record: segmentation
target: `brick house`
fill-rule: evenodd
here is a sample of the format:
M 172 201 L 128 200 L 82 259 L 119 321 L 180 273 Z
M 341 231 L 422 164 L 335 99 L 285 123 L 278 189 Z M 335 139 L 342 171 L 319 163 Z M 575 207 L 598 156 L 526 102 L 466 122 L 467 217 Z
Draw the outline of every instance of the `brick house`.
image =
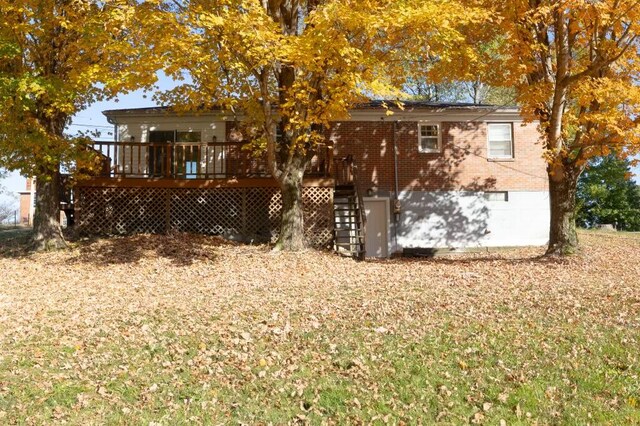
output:
M 22 225 L 32 226 L 34 217 L 35 207 L 36 183 L 36 179 L 31 177 L 26 179 L 25 191 L 18 191 L 19 199 L 19 223 Z M 65 227 L 71 224 L 69 215 L 70 213 L 72 218 L 73 207 L 71 204 L 72 199 L 71 195 L 72 191 L 67 186 L 67 176 L 62 176 L 62 190 L 60 194 L 60 210 L 59 219 L 61 226 Z
M 33 223 L 34 202 L 35 194 L 35 179 L 31 178 L 27 178 L 26 181 L 25 191 L 18 191 L 19 199 L 19 213 L 20 211 L 19 223 L 23 225 L 32 225 Z
M 319 147 L 306 174 L 304 192 L 306 235 L 311 244 L 320 247 L 347 240 L 350 244 L 365 243 L 367 256 L 385 257 L 394 253 L 475 247 L 542 245 L 547 242 L 549 227 L 549 201 L 546 169 L 536 124 L 524 124 L 516 108 L 499 108 L 483 105 L 407 102 L 404 109 L 388 115 L 380 103 L 375 101 L 353 108 L 350 120 L 335 122 L 326 131 L 326 144 Z M 211 233 L 248 241 L 266 241 L 275 239 L 281 202 L 276 183 L 268 175 L 264 158 L 242 148 L 246 141 L 234 140 L 234 123 L 221 111 L 179 115 L 163 107 L 113 110 L 103 112 L 116 129 L 116 142 L 96 142 L 94 148 L 104 156 L 101 175 L 79 184 L 76 189 L 75 214 L 78 226 L 88 232 L 165 232 L 169 230 Z M 366 240 L 358 236 L 366 218 Z

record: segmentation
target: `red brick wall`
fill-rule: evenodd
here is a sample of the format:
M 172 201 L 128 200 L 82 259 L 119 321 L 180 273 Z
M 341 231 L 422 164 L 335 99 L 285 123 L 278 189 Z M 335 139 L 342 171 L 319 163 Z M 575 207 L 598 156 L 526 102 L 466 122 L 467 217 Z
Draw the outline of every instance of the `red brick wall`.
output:
M 20 193 L 20 223 L 27 223 L 31 220 L 30 216 L 31 198 L 30 193 Z
M 514 158 L 507 161 L 487 160 L 487 125 L 483 122 L 441 122 L 442 153 L 418 153 L 418 122 L 401 122 L 396 125 L 396 144 L 398 148 L 398 180 L 400 191 L 413 190 L 433 191 L 438 190 L 487 190 L 542 191 L 547 190 L 546 164 L 542 158 L 542 149 L 535 124 L 524 125 L 513 123 Z M 376 188 L 380 191 L 394 191 L 393 122 L 385 121 L 347 121 L 334 123 L 327 133 L 327 138 L 335 142 L 335 158 L 352 154 L 359 167 L 359 177 L 361 189 Z

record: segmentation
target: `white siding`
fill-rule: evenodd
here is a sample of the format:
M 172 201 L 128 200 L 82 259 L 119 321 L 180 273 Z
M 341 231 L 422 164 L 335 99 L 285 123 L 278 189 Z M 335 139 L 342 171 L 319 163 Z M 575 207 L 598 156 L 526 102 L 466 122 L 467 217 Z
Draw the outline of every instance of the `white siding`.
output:
M 168 115 L 159 117 L 118 117 L 118 142 L 129 142 L 133 136 L 136 143 L 144 143 L 149 142 L 149 131 L 189 131 L 201 133 L 201 142 L 205 143 L 212 142 L 215 135 L 217 142 L 224 142 L 226 122 L 220 118 L 209 116 L 196 117 L 192 116 L 172 116 Z M 121 151 L 118 156 L 118 163 L 122 165 L 125 173 L 149 173 L 145 166 L 145 159 L 148 154 L 147 149 L 143 148 L 140 153 L 130 150 Z M 200 150 L 201 162 L 200 166 L 201 172 L 213 173 L 215 167 L 216 172 L 223 172 L 223 155 L 218 148 L 209 147 L 208 162 L 204 146 Z M 138 167 L 138 156 L 140 156 L 142 166 Z

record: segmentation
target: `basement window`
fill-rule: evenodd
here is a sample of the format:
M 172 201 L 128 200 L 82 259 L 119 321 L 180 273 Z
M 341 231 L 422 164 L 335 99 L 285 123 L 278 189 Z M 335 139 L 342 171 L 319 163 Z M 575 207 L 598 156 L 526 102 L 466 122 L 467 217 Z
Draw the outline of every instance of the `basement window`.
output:
M 488 191 L 490 192 L 485 192 L 484 191 L 483 196 L 487 201 L 492 202 L 507 202 L 508 200 L 508 192 L 506 191 Z

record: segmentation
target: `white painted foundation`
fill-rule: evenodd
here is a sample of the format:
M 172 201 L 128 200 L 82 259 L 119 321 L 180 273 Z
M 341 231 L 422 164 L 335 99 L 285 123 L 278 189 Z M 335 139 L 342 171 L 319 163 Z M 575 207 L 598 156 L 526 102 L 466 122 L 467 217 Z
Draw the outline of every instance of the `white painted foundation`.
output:
M 482 247 L 537 246 L 545 245 L 548 241 L 550 216 L 549 193 L 545 191 L 537 192 L 507 191 L 507 201 L 489 201 L 483 192 L 439 191 L 435 192 L 407 191 L 399 194 L 402 205 L 402 211 L 398 218 L 395 238 L 391 235 L 394 253 L 406 248 L 429 248 L 448 249 Z

